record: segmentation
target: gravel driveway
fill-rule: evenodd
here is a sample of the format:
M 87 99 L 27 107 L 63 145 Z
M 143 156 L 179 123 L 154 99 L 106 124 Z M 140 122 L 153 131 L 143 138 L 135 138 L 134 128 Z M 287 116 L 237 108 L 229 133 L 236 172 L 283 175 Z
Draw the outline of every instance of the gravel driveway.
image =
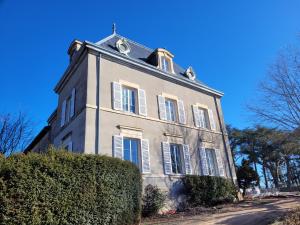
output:
M 227 208 L 220 212 L 213 214 L 209 214 L 190 216 L 185 216 L 180 218 L 162 219 L 150 221 L 142 224 L 149 224 L 153 225 L 157 224 L 168 225 L 211 225 L 215 224 L 232 225 L 263 225 L 268 224 L 278 217 L 283 215 L 287 211 L 300 205 L 300 197 L 290 197 L 288 198 L 284 198 L 263 200 L 262 202 L 248 203 L 242 203 L 237 206 Z

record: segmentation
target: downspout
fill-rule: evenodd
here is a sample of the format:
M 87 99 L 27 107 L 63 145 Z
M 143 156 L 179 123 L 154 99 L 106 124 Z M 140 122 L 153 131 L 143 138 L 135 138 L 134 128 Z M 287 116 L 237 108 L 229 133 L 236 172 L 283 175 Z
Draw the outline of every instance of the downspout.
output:
M 214 96 L 214 101 L 217 113 L 218 119 L 219 124 L 222 135 L 222 138 L 225 150 L 227 160 L 229 167 L 230 176 L 234 184 L 233 173 L 232 175 L 232 170 L 230 162 L 230 159 L 228 153 L 228 149 L 226 143 L 224 130 L 222 124 L 219 110 L 218 105 L 216 100 L 216 96 Z
M 96 57 L 96 91 L 96 103 L 97 107 L 96 112 L 96 140 L 95 147 L 96 145 L 95 153 L 96 155 L 100 154 L 100 62 L 101 54 L 98 54 Z

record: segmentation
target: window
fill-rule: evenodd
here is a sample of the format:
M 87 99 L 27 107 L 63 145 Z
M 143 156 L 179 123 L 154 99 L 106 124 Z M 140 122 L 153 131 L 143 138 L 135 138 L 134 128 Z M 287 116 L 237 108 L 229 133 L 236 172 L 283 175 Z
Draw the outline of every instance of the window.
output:
M 183 172 L 182 156 L 181 151 L 181 146 L 177 144 L 170 144 L 171 161 L 172 165 L 172 173 L 177 174 L 182 174 Z
M 161 66 L 162 68 L 161 69 L 166 72 L 170 72 L 170 63 L 168 59 L 164 56 L 161 56 Z
M 200 125 L 203 129 L 204 128 L 210 129 L 209 118 L 208 114 L 208 110 L 203 108 L 199 108 L 200 118 L 201 122 L 200 120 Z
M 176 101 L 169 99 L 165 99 L 166 113 L 166 119 L 169 121 L 174 121 L 175 123 L 176 119 Z
M 139 167 L 139 148 L 140 144 L 138 139 L 129 138 L 125 138 L 124 136 L 123 141 L 124 160 L 126 160 L 130 161 Z
M 71 97 L 69 97 L 66 101 L 66 106 L 65 117 L 65 121 L 67 124 L 70 120 L 70 113 L 71 109 L 70 111 L 71 107 Z
M 209 175 L 213 176 L 217 176 L 219 175 L 217 163 L 216 154 L 214 149 L 205 149 L 207 162 Z
M 73 149 L 72 137 L 71 134 L 66 135 L 62 140 L 61 143 L 62 148 L 66 149 L 68 151 L 72 151 Z
M 61 115 L 61 127 L 62 127 L 71 120 L 75 113 L 75 88 L 73 88 L 71 94 L 62 102 Z
M 131 88 L 126 87 L 122 87 L 123 105 L 123 111 L 129 112 L 136 113 L 136 90 Z

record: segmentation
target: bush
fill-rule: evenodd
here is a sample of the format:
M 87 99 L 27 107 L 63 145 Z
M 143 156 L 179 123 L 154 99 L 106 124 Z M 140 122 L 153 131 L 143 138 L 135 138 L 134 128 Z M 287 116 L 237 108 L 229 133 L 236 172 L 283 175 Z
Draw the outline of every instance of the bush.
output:
M 141 207 L 140 202 L 142 189 L 140 172 L 132 163 L 105 156 L 74 154 L 63 151 L 54 151 L 52 150 L 44 154 L 30 153 L 26 155 L 21 154 L 12 156 L 6 159 L 0 158 L 0 225 L 28 224 L 35 225 L 41 224 L 62 225 L 102 224 L 100 225 L 112 224 L 121 225 L 128 224 L 139 224 Z
M 159 209 L 161 209 L 163 206 L 164 202 L 166 198 L 165 194 L 163 194 L 157 186 L 154 186 L 150 184 L 145 187 L 144 194 L 142 200 L 142 216 L 145 217 L 154 215 L 158 213 Z
M 219 177 L 206 176 L 188 175 L 181 179 L 184 188 L 184 192 L 187 198 L 189 205 L 193 207 L 198 206 L 211 206 L 223 203 L 228 203 L 233 202 L 236 197 L 236 189 L 234 185 L 231 180 Z

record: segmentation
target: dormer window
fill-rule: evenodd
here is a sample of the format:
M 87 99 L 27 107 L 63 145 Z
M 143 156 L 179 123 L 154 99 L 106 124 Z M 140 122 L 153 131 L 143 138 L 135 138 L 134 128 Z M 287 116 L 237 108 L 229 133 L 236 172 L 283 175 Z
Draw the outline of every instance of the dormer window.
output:
M 170 63 L 169 58 L 168 60 L 165 56 L 161 56 L 161 69 L 166 72 L 171 72 L 170 69 Z
M 158 48 L 148 57 L 147 62 L 153 65 L 157 66 L 157 68 L 165 72 L 174 74 L 173 61 L 173 59 L 174 55 L 173 55 L 168 51 L 167 50 L 162 48 Z
M 123 39 L 119 39 L 116 43 L 116 47 L 120 53 L 122 53 L 126 55 L 128 55 L 128 54 L 130 51 L 131 50 L 129 45 L 127 41 L 125 40 L 127 39 L 121 38 Z

